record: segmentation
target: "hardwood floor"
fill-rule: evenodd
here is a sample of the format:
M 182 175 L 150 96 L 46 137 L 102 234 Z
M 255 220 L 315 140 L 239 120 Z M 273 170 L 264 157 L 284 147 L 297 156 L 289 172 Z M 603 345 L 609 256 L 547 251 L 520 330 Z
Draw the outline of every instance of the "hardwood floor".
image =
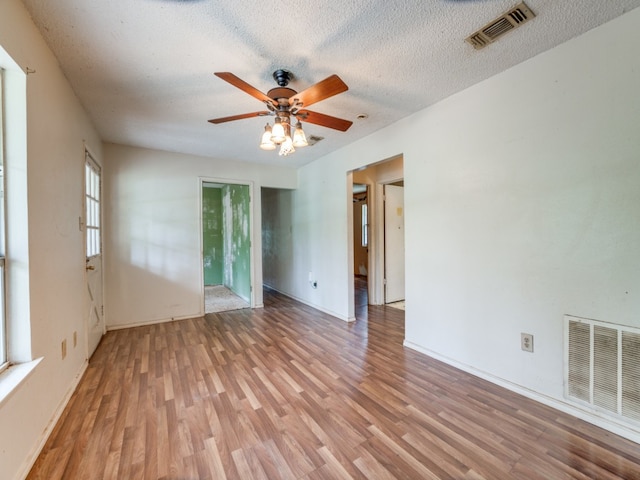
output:
M 195 319 L 109 332 L 95 352 L 87 371 L 29 475 L 29 479 L 319 479 L 564 479 L 640 479 L 640 446 L 403 347 L 404 312 L 393 308 L 359 305 L 358 321 L 348 324 L 267 290 L 264 309 L 232 311 Z

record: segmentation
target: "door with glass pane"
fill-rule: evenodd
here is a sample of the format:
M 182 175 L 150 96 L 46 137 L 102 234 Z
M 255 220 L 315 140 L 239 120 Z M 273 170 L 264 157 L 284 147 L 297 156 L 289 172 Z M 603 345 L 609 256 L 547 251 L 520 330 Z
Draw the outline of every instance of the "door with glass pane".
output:
M 84 221 L 86 264 L 86 278 L 88 301 L 88 310 L 87 314 L 88 324 L 87 332 L 88 357 L 92 355 L 105 331 L 103 304 L 102 249 L 101 223 L 102 218 L 101 209 L 101 181 L 100 168 L 86 151 L 85 172 L 85 196 Z

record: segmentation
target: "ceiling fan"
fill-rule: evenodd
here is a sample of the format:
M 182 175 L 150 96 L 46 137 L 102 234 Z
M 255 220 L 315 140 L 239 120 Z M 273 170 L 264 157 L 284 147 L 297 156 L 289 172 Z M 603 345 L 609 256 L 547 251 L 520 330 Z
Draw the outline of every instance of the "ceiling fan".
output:
M 294 152 L 296 147 L 302 147 L 308 144 L 301 125 L 301 120 L 344 132 L 349 129 L 353 122 L 324 114 L 307 110 L 308 106 L 348 90 L 348 86 L 336 75 L 332 75 L 299 93 L 287 86 L 293 76 L 290 71 L 279 69 L 272 74 L 279 87 L 271 88 L 266 95 L 230 72 L 215 72 L 216 76 L 247 93 L 265 104 L 267 110 L 207 120 L 211 123 L 218 124 L 248 118 L 263 116 L 275 116 L 273 129 L 267 122 L 260 146 L 264 150 L 274 150 L 278 144 L 281 148 L 280 155 L 287 155 Z M 291 135 L 292 118 L 297 120 L 293 137 Z

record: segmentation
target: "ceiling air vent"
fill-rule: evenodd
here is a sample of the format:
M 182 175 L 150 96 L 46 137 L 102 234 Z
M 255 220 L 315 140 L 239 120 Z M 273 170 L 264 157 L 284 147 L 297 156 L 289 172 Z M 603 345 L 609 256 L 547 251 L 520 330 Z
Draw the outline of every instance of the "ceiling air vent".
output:
M 314 145 L 320 141 L 324 139 L 324 137 L 317 136 L 313 135 L 310 135 L 308 139 L 307 138 L 309 147 L 310 146 Z
M 498 18 L 485 25 L 483 28 L 469 36 L 466 40 L 469 43 L 476 49 L 481 49 L 500 38 L 501 36 L 525 23 L 536 16 L 523 1 L 522 2 Z

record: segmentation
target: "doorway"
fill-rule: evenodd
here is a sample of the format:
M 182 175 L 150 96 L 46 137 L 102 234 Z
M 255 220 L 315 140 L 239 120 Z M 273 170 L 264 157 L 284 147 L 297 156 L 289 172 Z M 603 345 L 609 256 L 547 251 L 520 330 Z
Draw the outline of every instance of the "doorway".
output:
M 354 285 L 352 298 L 355 317 L 358 318 L 357 310 L 363 311 L 359 306 L 362 298 L 363 278 L 365 278 L 366 297 L 369 305 L 387 305 L 404 310 L 404 271 L 405 267 L 404 250 L 404 184 L 403 155 L 398 155 L 355 171 L 348 172 L 350 191 L 353 196 L 354 210 L 348 214 L 354 234 L 350 236 L 350 258 L 353 263 L 350 267 L 353 272 Z M 366 202 L 367 256 L 366 277 L 361 276 L 360 264 L 357 243 L 363 229 L 360 208 L 356 208 L 357 192 L 363 190 L 362 185 L 366 186 Z M 387 203 L 386 195 L 391 197 Z
M 357 317 L 359 309 L 366 308 L 368 302 L 369 241 L 369 197 L 368 193 L 369 187 L 365 184 L 353 183 L 353 256 L 354 260 L 353 265 L 353 271 L 355 282 L 354 289 L 356 312 Z
M 202 181 L 202 246 L 203 292 L 204 314 L 213 313 L 251 307 L 252 302 L 251 213 L 250 185 L 244 184 L 218 183 Z

